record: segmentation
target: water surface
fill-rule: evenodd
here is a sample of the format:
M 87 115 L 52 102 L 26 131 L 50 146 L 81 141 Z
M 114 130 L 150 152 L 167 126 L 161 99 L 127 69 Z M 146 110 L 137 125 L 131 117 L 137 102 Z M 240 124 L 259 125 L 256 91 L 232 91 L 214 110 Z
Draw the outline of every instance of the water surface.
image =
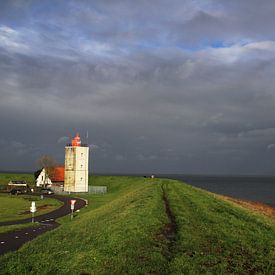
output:
M 215 193 L 226 195 L 236 198 L 254 201 L 262 202 L 275 207 L 275 176 L 226 176 L 192 175 L 175 175 L 171 174 L 169 175 L 162 175 L 159 177 L 164 177 L 181 180 L 191 185 L 202 188 Z

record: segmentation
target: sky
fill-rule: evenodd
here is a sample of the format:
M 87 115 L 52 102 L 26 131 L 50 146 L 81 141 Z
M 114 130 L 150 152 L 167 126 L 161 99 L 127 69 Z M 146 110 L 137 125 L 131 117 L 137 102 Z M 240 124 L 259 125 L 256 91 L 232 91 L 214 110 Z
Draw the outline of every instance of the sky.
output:
M 275 0 L 245 0 L 188 0 L 150 1 L 102 0 L 85 1 L 59 0 L 55 1 L 1 0 L 0 8 L 0 170 L 33 171 L 37 169 L 37 159 L 46 154 L 51 156 L 62 164 L 64 160 L 64 147 L 78 131 L 84 143 L 90 144 L 90 173 L 170 173 L 193 174 L 251 174 L 268 175 L 275 173 Z

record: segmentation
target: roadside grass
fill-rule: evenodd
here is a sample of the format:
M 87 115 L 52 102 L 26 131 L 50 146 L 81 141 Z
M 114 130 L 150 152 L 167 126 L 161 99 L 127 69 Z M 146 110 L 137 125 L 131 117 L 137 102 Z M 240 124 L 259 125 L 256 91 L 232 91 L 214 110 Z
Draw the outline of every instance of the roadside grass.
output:
M 210 193 L 174 180 L 162 179 L 150 179 L 138 177 L 130 177 L 92 176 L 89 181 L 94 185 L 106 185 L 109 193 L 102 195 L 80 195 L 90 203 L 78 213 L 71 222 L 68 216 L 59 219 L 61 226 L 54 230 L 46 233 L 26 244 L 16 252 L 11 252 L 0 257 L 0 274 L 231 274 L 274 274 L 275 244 L 275 222 L 259 214 L 254 214 L 230 202 L 225 201 Z M 171 221 L 167 215 L 163 198 L 163 189 L 176 222 L 176 238 L 168 238 L 166 229 Z
M 37 212 L 34 215 L 41 215 L 52 211 L 56 209 L 62 205 L 62 202 L 51 198 L 46 198 L 42 199 L 38 196 L 20 195 L 17 196 L 8 194 L 0 194 L 0 221 L 2 222 L 7 221 L 18 220 L 32 217 L 30 211 L 31 201 L 36 201 Z
M 28 223 L 24 224 L 12 225 L 4 226 L 0 226 L 0 233 L 4 233 L 11 232 L 26 228 L 31 227 L 36 227 L 40 226 L 40 223 Z
M 220 199 L 213 194 L 175 181 L 171 182 L 165 184 L 165 188 L 170 202 L 170 206 L 173 212 L 176 217 L 178 229 L 177 240 L 173 248 L 174 259 L 170 263 L 169 273 L 175 273 L 179 272 L 186 273 L 204 274 L 208 272 L 212 274 L 223 274 L 227 273 L 242 274 L 274 274 L 275 268 L 275 222 L 259 214 L 251 214 L 251 211 L 242 208 L 238 206 Z

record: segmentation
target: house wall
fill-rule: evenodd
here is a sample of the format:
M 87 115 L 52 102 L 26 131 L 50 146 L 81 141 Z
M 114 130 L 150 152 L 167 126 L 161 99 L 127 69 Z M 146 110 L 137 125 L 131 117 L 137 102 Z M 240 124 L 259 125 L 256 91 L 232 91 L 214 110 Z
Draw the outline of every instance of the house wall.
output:
M 44 186 L 44 184 L 48 185 L 52 185 L 52 181 L 51 180 L 48 176 L 46 177 L 46 173 L 44 167 L 41 172 L 37 178 L 36 181 L 36 186 L 39 187 Z M 46 182 L 45 179 L 45 177 L 46 178 Z

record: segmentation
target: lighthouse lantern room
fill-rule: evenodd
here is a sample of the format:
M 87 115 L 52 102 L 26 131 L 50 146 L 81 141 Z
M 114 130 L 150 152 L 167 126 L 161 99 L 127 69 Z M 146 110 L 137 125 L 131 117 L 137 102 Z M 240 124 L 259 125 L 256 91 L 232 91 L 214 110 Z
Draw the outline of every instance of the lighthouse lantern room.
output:
M 75 137 L 72 139 L 71 143 L 65 147 L 65 164 L 64 187 L 64 191 L 69 192 L 88 192 L 88 172 L 89 150 L 89 146 L 81 144 L 81 140 L 78 132 Z

